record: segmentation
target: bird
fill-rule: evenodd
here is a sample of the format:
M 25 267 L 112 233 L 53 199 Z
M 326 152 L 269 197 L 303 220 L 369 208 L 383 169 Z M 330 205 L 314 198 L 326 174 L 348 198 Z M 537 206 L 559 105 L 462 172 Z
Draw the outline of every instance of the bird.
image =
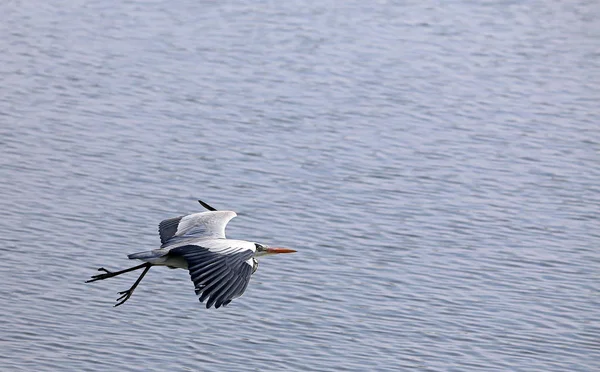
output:
M 228 239 L 225 235 L 225 228 L 229 221 L 238 215 L 234 211 L 217 210 L 203 201 L 197 200 L 207 211 L 166 219 L 159 223 L 160 248 L 152 250 L 129 254 L 127 258 L 141 260 L 142 264 L 119 271 L 110 271 L 102 267 L 98 269 L 102 274 L 93 275 L 86 283 L 108 279 L 132 271 L 143 269 L 142 273 L 128 290 L 118 292 L 120 296 L 114 306 L 120 306 L 128 300 L 152 266 L 166 266 L 170 268 L 179 268 L 188 270 L 200 302 L 206 302 L 206 308 L 226 306 L 234 299 L 239 297 L 245 292 L 251 277 L 258 268 L 258 257 L 286 253 L 293 253 L 297 251 L 289 248 L 273 247 L 251 241 Z

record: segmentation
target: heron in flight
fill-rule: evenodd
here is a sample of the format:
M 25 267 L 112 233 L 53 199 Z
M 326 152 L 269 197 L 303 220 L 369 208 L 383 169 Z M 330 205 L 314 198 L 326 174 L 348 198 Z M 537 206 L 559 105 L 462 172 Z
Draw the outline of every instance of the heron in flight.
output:
M 162 245 L 159 249 L 131 254 L 127 258 L 142 260 L 142 264 L 123 270 L 112 272 L 102 267 L 98 269 L 102 274 L 94 275 L 86 283 L 107 279 L 135 270 L 144 269 L 130 289 L 121 292 L 114 307 L 121 305 L 129 299 L 143 278 L 152 266 L 166 266 L 170 268 L 178 268 L 187 269 L 195 286 L 195 291 L 202 303 L 207 300 L 205 308 L 226 306 L 234 299 L 241 296 L 247 288 L 251 276 L 258 268 L 257 257 L 276 254 L 297 252 L 287 248 L 276 248 L 253 242 L 225 238 L 225 228 L 228 222 L 238 214 L 232 211 L 219 211 L 199 199 L 198 202 L 209 211 L 164 220 L 159 225 L 159 232 Z

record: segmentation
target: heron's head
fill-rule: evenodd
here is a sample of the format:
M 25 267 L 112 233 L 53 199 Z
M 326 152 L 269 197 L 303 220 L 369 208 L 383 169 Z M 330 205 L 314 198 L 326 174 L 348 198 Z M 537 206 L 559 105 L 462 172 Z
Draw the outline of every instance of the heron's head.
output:
M 287 248 L 275 247 L 270 247 L 266 245 L 255 243 L 256 251 L 255 257 L 259 257 L 269 255 L 285 253 L 292 253 L 296 252 L 295 250 Z

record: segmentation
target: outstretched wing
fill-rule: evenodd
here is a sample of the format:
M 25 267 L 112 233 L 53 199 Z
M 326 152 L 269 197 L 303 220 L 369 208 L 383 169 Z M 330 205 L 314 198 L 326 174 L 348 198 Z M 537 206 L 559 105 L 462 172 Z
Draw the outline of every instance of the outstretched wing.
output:
M 246 241 L 228 240 L 217 241 L 213 240 L 178 247 L 169 251 L 169 255 L 182 257 L 186 260 L 191 278 L 195 285 L 195 291 L 201 303 L 208 299 L 205 308 L 227 306 L 233 299 L 242 295 L 246 289 L 253 271 L 252 258 L 255 252 L 254 244 Z
M 197 213 L 173 218 L 162 221 L 159 225 L 159 232 L 162 244 L 162 248 L 190 239 L 215 238 L 225 238 L 225 228 L 228 222 L 238 214 L 232 211 L 211 211 L 207 212 Z

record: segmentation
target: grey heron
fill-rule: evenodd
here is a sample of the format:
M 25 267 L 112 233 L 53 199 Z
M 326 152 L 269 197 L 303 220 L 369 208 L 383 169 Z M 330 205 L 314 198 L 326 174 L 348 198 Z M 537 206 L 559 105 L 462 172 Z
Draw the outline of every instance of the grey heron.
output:
M 163 220 L 159 225 L 159 233 L 162 244 L 160 248 L 128 255 L 128 259 L 138 259 L 145 263 L 126 269 L 112 272 L 102 267 L 98 269 L 102 274 L 94 275 L 86 283 L 107 279 L 135 270 L 144 269 L 140 276 L 128 290 L 122 291 L 114 306 L 120 306 L 129 299 L 143 278 L 152 266 L 166 266 L 170 268 L 178 268 L 187 269 L 195 286 L 195 291 L 202 303 L 207 300 L 205 308 L 226 306 L 234 299 L 241 296 L 247 288 L 251 276 L 258 268 L 257 257 L 276 254 L 297 252 L 288 248 L 277 248 L 249 241 L 229 239 L 225 238 L 225 228 L 228 222 L 238 214 L 232 211 L 219 211 L 202 201 L 198 200 L 208 211 Z

